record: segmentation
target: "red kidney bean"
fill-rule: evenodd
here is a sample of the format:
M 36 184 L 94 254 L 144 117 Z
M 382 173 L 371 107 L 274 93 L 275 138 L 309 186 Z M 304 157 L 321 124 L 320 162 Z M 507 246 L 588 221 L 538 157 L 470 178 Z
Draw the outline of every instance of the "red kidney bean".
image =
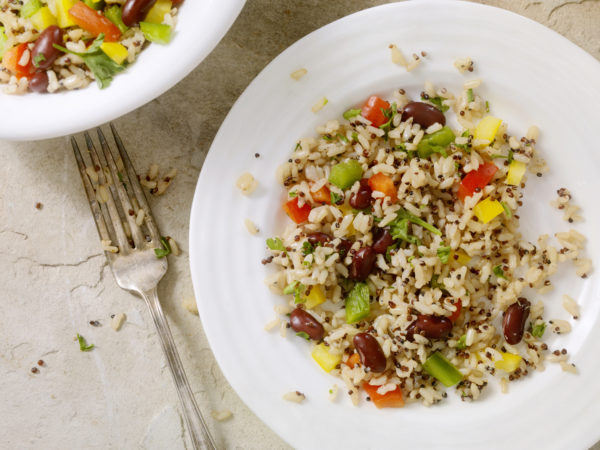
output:
M 375 264 L 376 258 L 376 252 L 370 247 L 363 247 L 354 254 L 350 268 L 350 278 L 359 281 L 364 281 L 371 272 Z
M 329 235 L 325 233 L 319 232 L 308 233 L 307 237 L 310 244 L 315 245 L 320 244 L 324 246 L 324 245 L 330 241 L 331 241 L 332 237 Z
M 372 201 L 372 190 L 368 183 L 368 179 L 360 179 L 360 186 L 357 192 L 351 195 L 349 202 L 350 206 L 356 209 L 366 209 L 371 205 Z
M 452 322 L 447 317 L 430 315 L 418 315 L 416 320 L 407 328 L 407 338 L 412 341 L 413 337 L 413 334 L 416 333 L 420 334 L 430 339 L 444 339 L 449 335 L 452 329 Z
M 31 57 L 35 68 L 44 70 L 49 68 L 58 57 L 64 53 L 60 50 L 54 48 L 53 44 L 63 45 L 63 30 L 55 25 L 49 26 L 43 31 L 35 42 L 34 46 L 31 53 Z
M 404 121 L 411 117 L 413 118 L 413 123 L 418 123 L 424 130 L 435 123 L 440 123 L 441 125 L 445 125 L 446 121 L 444 114 L 434 106 L 423 102 L 410 102 L 403 108 L 402 119 Z
M 127 0 L 123 6 L 122 11 L 122 19 L 124 24 L 130 27 L 134 25 L 143 20 L 156 1 L 157 0 Z
M 360 357 L 361 363 L 363 366 L 369 368 L 371 372 L 381 373 L 385 371 L 387 363 L 387 361 L 382 349 L 375 337 L 367 333 L 359 333 L 353 337 L 353 343 Z
M 324 329 L 322 325 L 309 313 L 300 308 L 296 308 L 290 315 L 290 325 L 293 330 L 297 332 L 305 332 L 312 340 L 319 341 L 324 337 Z
M 43 72 L 38 72 L 34 74 L 30 80 L 28 85 L 30 90 L 35 92 L 42 93 L 47 92 L 48 84 L 49 82 L 47 74 L 44 70 Z
M 349 240 L 344 238 L 340 238 L 340 242 L 337 246 L 337 249 L 339 253 L 341 258 L 343 258 L 347 255 L 349 251 L 352 246 L 352 242 Z
M 503 332 L 506 342 L 511 345 L 519 344 L 524 334 L 525 324 L 530 312 L 530 303 L 527 299 L 520 297 L 517 301 L 509 306 L 506 310 L 503 317 Z
M 380 254 L 385 254 L 388 247 L 394 243 L 394 240 L 388 228 L 377 228 L 374 234 L 373 239 L 374 242 L 372 246 L 375 253 Z

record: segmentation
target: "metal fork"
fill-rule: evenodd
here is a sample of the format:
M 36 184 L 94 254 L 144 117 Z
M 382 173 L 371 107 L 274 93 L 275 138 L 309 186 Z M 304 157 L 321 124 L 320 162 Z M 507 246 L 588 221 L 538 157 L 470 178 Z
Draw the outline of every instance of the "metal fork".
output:
M 103 247 L 117 283 L 121 288 L 137 294 L 145 300 L 153 319 L 164 352 L 173 376 L 193 446 L 197 449 L 215 449 L 215 445 L 204 420 L 195 401 L 166 319 L 163 313 L 157 294 L 157 284 L 166 272 L 168 267 L 166 257 L 158 258 L 155 249 L 162 248 L 161 237 L 139 182 L 138 176 L 115 128 L 111 123 L 111 129 L 119 155 L 115 158 L 101 129 L 97 129 L 98 136 L 102 152 L 98 153 L 90 136 L 86 131 L 84 135 L 92 165 L 86 165 L 75 138 L 71 136 L 71 142 L 79 168 L 80 173 Z

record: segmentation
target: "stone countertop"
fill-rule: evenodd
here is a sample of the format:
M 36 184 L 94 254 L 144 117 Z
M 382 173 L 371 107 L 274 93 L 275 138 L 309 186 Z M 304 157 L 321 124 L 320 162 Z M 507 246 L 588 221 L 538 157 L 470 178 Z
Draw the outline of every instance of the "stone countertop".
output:
M 180 449 L 186 447 L 186 435 L 175 390 L 150 317 L 142 301 L 118 288 L 102 253 L 72 153 L 65 137 L 33 143 L 0 142 L 0 265 L 2 283 L 0 361 L 1 432 L 0 448 L 115 448 Z M 288 46 L 311 31 L 355 11 L 387 2 L 375 0 L 304 1 L 284 0 L 249 0 L 234 25 L 214 51 L 185 79 L 162 96 L 114 122 L 129 144 L 128 148 L 139 171 L 144 173 L 152 161 L 158 163 L 163 172 L 174 166 L 180 172 L 164 196 L 149 199 L 162 233 L 174 236 L 184 254 L 169 259 L 170 268 L 158 291 L 194 392 L 220 449 L 277 449 L 290 448 L 242 403 L 219 371 L 198 319 L 181 305 L 193 296 L 187 254 L 189 213 L 196 180 L 214 136 L 232 104 L 264 66 Z M 489 0 L 484 3 L 512 10 L 552 28 L 600 59 L 600 0 L 566 1 Z M 110 315 L 125 312 L 128 321 L 118 333 L 111 329 Z M 80 352 L 74 337 L 78 332 L 96 347 L 88 353 Z M 232 410 L 233 416 L 222 423 L 213 419 L 211 411 Z

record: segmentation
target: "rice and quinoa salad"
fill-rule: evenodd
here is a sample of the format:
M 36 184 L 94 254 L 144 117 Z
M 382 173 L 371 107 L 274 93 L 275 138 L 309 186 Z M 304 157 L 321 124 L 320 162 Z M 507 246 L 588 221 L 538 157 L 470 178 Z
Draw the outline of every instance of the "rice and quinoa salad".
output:
M 362 395 L 379 407 L 398 407 L 415 400 L 431 406 L 447 397 L 446 387 L 454 387 L 462 400 L 476 400 L 492 378 L 498 378 L 502 392 L 508 392 L 508 383 L 544 369 L 544 361 L 558 362 L 565 371 L 577 373 L 566 349 L 550 349 L 543 337 L 570 332 L 570 321 L 545 317 L 541 296 L 553 289 L 551 278 L 562 262 L 571 261 L 578 277 L 586 278 L 593 266 L 584 253 L 585 237 L 573 229 L 539 237 L 532 243 L 519 232 L 519 210 L 528 172 L 540 177 L 549 170 L 535 148 L 539 130 L 533 125 L 523 138 L 511 135 L 505 122 L 489 114 L 490 105 L 475 92 L 481 80 L 467 81 L 458 96 L 427 82 L 419 100 L 410 100 L 403 89 L 395 91 L 389 102 L 374 95 L 360 108 L 347 110 L 341 118 L 317 127 L 318 138 L 301 138 L 288 160 L 278 168 L 277 177 L 288 193 L 283 209 L 292 220 L 280 236 L 267 239 L 270 255 L 262 262 L 276 268 L 265 281 L 274 292 L 289 297 L 288 304 L 274 307 L 280 315 L 264 328 L 279 328 L 284 337 L 288 330 L 310 342 L 312 358 L 327 372 L 342 379 L 355 406 Z M 564 211 L 569 224 L 581 219 L 567 189 L 560 188 L 554 206 Z M 565 314 L 577 320 L 580 307 L 566 294 L 563 303 Z M 453 113 L 460 129 L 446 125 L 446 116 Z M 336 384 L 329 393 L 334 398 L 338 390 Z
M 151 42 L 167 45 L 176 22 L 178 8 L 184 0 L 0 0 L 0 84 L 6 94 L 23 94 L 30 91 L 43 93 L 84 88 L 95 79 L 101 88 L 107 87 L 115 76 L 136 60 L 140 52 Z

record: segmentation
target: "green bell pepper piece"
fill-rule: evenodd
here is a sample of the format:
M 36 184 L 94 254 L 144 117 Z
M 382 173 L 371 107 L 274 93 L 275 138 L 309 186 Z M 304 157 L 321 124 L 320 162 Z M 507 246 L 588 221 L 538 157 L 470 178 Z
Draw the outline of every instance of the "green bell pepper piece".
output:
M 348 324 L 356 323 L 368 316 L 370 312 L 370 296 L 369 289 L 366 283 L 359 282 L 354 285 L 345 300 L 346 320 Z
M 146 22 L 140 22 L 140 28 L 147 40 L 153 42 L 161 44 L 166 44 L 170 41 L 171 37 L 171 26 L 167 25 L 150 23 Z
M 436 352 L 429 356 L 429 357 L 423 365 L 423 368 L 427 373 L 435 378 L 445 386 L 450 387 L 460 382 L 463 378 L 462 373 L 454 366 L 439 352 Z
M 361 164 L 355 160 L 349 160 L 332 166 L 329 178 L 329 182 L 341 189 L 344 190 L 352 186 L 357 181 L 361 179 L 363 174 L 363 170 Z
M 32 16 L 43 6 L 40 0 L 28 0 L 22 7 L 20 11 L 20 17 L 23 18 L 28 18 Z

